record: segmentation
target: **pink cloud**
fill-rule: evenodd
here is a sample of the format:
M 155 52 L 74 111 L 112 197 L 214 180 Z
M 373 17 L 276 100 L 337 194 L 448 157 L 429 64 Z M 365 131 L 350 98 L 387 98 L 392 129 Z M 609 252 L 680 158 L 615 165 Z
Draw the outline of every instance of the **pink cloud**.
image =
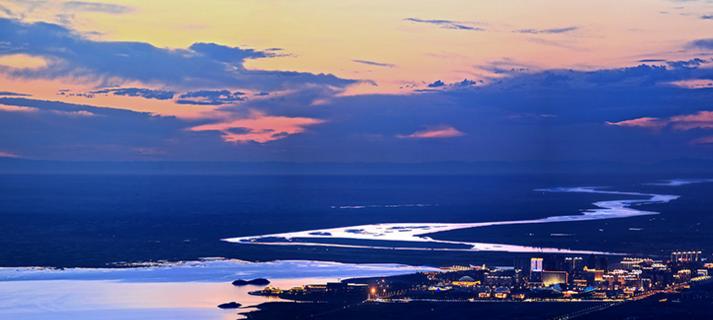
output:
M 59 115 L 71 117 L 92 117 L 97 115 L 89 111 L 84 110 L 72 111 L 68 111 L 52 110 L 52 113 Z
M 9 105 L 0 105 L 0 112 L 6 112 L 29 113 L 35 113 L 41 111 L 40 109 L 34 107 L 30 107 Z M 52 110 L 41 112 L 49 112 L 57 115 L 71 117 L 89 117 L 96 116 L 96 114 L 85 110 L 72 111 Z
M 704 137 L 698 138 L 691 141 L 691 144 L 700 145 L 713 145 L 713 136 L 706 136 Z
M 448 138 L 459 137 L 464 135 L 464 133 L 453 127 L 449 126 L 444 126 L 446 127 L 442 127 L 420 131 L 405 135 L 398 135 L 399 138 L 424 139 L 444 138 Z
M 624 127 L 630 127 L 647 128 L 661 130 L 665 128 L 678 131 L 685 131 L 697 129 L 702 129 L 704 130 L 713 129 L 713 111 L 701 111 L 691 114 L 684 114 L 662 119 L 650 117 L 644 117 L 616 122 L 607 122 L 608 125 Z M 705 136 L 689 142 L 694 145 L 706 145 L 713 144 L 713 136 Z
M 307 126 L 319 124 L 324 122 L 323 120 L 303 117 L 270 116 L 260 112 L 252 112 L 249 118 L 235 119 L 217 123 L 196 126 L 189 129 L 191 131 L 214 131 L 221 132 L 223 139 L 227 142 L 241 143 L 248 142 L 266 143 L 272 141 L 282 139 L 290 135 L 298 134 L 304 132 Z
M 0 158 L 18 158 L 21 157 L 17 154 L 12 152 L 4 151 L 0 150 Z
M 32 107 L 17 106 L 7 105 L 0 105 L 0 111 L 9 112 L 23 112 L 30 113 L 39 111 L 39 109 Z
M 691 89 L 702 89 L 713 88 L 713 80 L 707 79 L 690 79 L 688 80 L 682 80 L 678 81 L 670 82 L 671 85 L 682 88 Z
M 656 129 L 667 127 L 675 130 L 684 131 L 695 129 L 713 129 L 713 111 L 702 111 L 692 114 L 678 115 L 663 119 L 648 117 L 644 117 L 627 120 L 616 122 L 606 122 L 608 125 L 624 127 L 634 127 Z
M 675 116 L 670 118 L 670 122 L 674 129 L 679 130 L 704 129 L 713 129 L 713 111 L 701 111 L 695 114 L 683 115 Z
M 666 125 L 666 121 L 663 121 L 657 118 L 649 117 L 642 117 L 638 118 L 616 122 L 606 122 L 608 125 L 624 127 L 634 127 L 649 128 L 656 129 L 664 127 Z

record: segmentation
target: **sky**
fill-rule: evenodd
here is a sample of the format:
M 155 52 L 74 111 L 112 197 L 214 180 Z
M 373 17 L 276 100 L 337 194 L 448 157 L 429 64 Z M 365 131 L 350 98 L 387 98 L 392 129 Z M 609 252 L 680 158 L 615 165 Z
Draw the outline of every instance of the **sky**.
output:
M 51 160 L 169 160 L 339 162 L 526 161 L 612 161 L 645 162 L 689 158 L 713 160 L 713 0 L 549 1 L 276 1 L 223 0 L 191 1 L 88 1 L 0 0 L 0 157 Z

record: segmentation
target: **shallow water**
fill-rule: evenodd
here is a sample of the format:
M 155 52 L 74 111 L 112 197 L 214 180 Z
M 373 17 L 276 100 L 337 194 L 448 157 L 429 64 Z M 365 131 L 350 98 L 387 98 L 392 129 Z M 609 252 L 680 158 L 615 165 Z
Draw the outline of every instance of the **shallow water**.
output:
M 215 260 L 153 265 L 149 267 L 121 268 L 72 268 L 63 270 L 43 268 L 0 268 L 0 318 L 5 319 L 136 319 L 159 318 L 182 319 L 236 319 L 236 313 L 248 311 L 248 307 L 276 299 L 249 295 L 248 292 L 264 288 L 257 286 L 234 287 L 231 282 L 237 278 L 249 279 L 263 277 L 270 279 L 272 286 L 287 288 L 312 283 L 324 283 L 346 278 L 394 275 L 434 269 L 423 267 L 414 267 L 392 264 L 349 264 L 329 262 L 301 261 L 281 261 L 257 263 L 233 260 Z M 216 305 L 231 301 L 239 302 L 244 306 L 237 310 L 219 310 Z

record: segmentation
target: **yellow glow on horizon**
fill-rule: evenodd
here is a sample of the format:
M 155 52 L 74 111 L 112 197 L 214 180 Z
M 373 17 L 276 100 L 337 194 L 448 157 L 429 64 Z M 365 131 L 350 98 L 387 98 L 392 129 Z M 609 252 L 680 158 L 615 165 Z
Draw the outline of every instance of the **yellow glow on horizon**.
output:
M 198 2 L 185 0 L 163 1 L 117 0 L 112 2 L 132 8 L 127 14 L 110 14 L 99 12 L 73 12 L 72 27 L 94 39 L 110 41 L 140 41 L 167 48 L 184 48 L 196 42 L 210 42 L 258 49 L 283 48 L 285 56 L 246 61 L 246 67 L 253 69 L 298 71 L 316 73 L 331 73 L 344 78 L 370 80 L 378 85 L 362 84 L 349 88 L 347 94 L 382 93 L 396 93 L 405 91 L 401 87 L 413 83 L 421 85 L 437 80 L 448 82 L 482 78 L 485 73 L 477 67 L 507 58 L 514 62 L 538 68 L 570 68 L 585 69 L 628 66 L 643 58 L 690 58 L 679 50 L 687 41 L 708 37 L 713 31 L 713 23 L 691 16 L 706 8 L 704 4 L 688 3 L 689 9 L 682 9 L 674 2 L 662 0 L 638 0 L 564 1 L 560 0 L 508 1 L 484 1 L 446 0 L 437 2 L 328 0 L 288 1 L 245 0 L 241 1 L 218 0 Z M 445 19 L 485 29 L 485 31 L 451 30 L 434 25 L 403 21 L 407 18 Z M 66 13 L 56 4 L 50 3 L 28 15 L 27 21 L 52 20 L 57 13 Z M 548 29 L 576 26 L 574 32 L 533 34 L 517 33 L 522 29 Z M 355 63 L 355 59 L 366 60 L 396 65 L 392 68 Z
M 185 47 L 198 40 L 259 49 L 277 47 L 285 49 L 288 56 L 248 61 L 247 66 L 254 69 L 303 71 L 315 73 L 328 72 L 344 78 L 374 80 L 379 86 L 365 86 L 356 92 L 394 92 L 406 82 L 457 81 L 467 78 L 478 78 L 479 72 L 472 66 L 499 60 L 504 57 L 543 68 L 586 68 L 629 65 L 640 58 L 631 55 L 644 53 L 670 55 L 687 40 L 680 39 L 682 33 L 692 38 L 707 36 L 713 30 L 709 24 L 691 23 L 690 18 L 677 13 L 667 14 L 659 13 L 671 9 L 671 4 L 665 1 L 638 0 L 625 2 L 609 0 L 593 2 L 539 0 L 525 4 L 519 1 L 491 2 L 451 1 L 426 3 L 407 1 L 376 2 L 370 1 L 317 1 L 295 2 L 273 1 L 215 1 L 202 4 L 200 10 L 196 10 L 194 2 L 172 1 L 170 5 L 160 1 L 149 2 L 127 1 L 127 5 L 139 8 L 130 16 L 114 16 L 93 21 L 108 31 L 106 39 L 139 40 L 167 47 Z M 487 31 L 446 30 L 436 26 L 403 21 L 409 17 L 428 19 L 447 19 L 477 25 Z M 546 29 L 573 26 L 580 28 L 572 34 L 553 34 L 531 35 L 512 32 L 519 29 L 534 28 Z M 353 63 L 354 58 L 394 64 L 397 68 L 381 68 Z
M 12 54 L 8 55 L 0 55 L 0 66 L 7 67 L 15 69 L 38 69 L 46 67 L 48 63 L 44 58 L 25 54 Z

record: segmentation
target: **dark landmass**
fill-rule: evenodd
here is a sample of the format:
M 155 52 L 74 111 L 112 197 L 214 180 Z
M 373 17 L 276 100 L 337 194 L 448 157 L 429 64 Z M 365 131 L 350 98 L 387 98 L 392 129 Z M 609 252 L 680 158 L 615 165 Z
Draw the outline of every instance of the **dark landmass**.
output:
M 713 173 L 713 159 L 678 159 L 654 162 L 577 161 L 471 161 L 411 162 L 287 162 L 272 161 L 254 162 L 222 161 L 74 161 L 40 160 L 9 158 L 0 158 L 0 173 L 5 174 L 132 174 L 207 175 L 245 174 L 254 175 L 314 174 L 361 175 L 419 175 L 506 174 L 598 174 L 602 173 L 613 174 L 657 174 L 663 172 L 674 174 Z
M 398 303 L 368 303 L 349 305 L 318 303 L 297 303 L 276 302 L 260 304 L 257 311 L 245 313 L 248 319 L 256 320 L 269 319 L 338 319 L 343 320 L 384 319 L 409 319 L 418 320 L 447 319 L 451 320 L 494 319 L 516 319 L 529 320 L 550 319 L 559 315 L 573 312 L 601 304 L 599 303 L 575 302 L 570 303 L 542 302 L 523 303 L 519 302 L 422 302 Z
M 229 303 L 225 303 L 218 305 L 218 308 L 223 309 L 236 309 L 240 307 L 241 305 L 240 303 L 234 302 L 227 302 Z
M 661 290 L 640 299 L 629 299 L 622 301 L 580 301 L 522 302 L 507 300 L 494 301 L 490 300 L 458 301 L 444 297 L 425 300 L 393 300 L 389 302 L 369 300 L 354 300 L 337 303 L 332 300 L 313 300 L 321 302 L 311 302 L 307 299 L 293 299 L 301 302 L 272 302 L 258 305 L 256 310 L 245 314 L 248 319 L 427 319 L 580 319 L 588 320 L 609 319 L 651 319 L 685 319 L 694 320 L 713 319 L 713 281 L 709 280 L 690 283 L 690 289 L 680 285 L 677 290 Z M 422 273 L 382 278 L 361 278 L 344 280 L 345 283 L 354 283 L 378 285 L 385 280 L 389 287 L 398 291 L 401 285 L 406 287 L 420 284 L 428 281 Z M 441 277 L 456 278 L 466 270 L 442 274 Z
M 661 293 L 653 296 L 647 299 L 622 304 L 597 312 L 583 316 L 577 319 L 588 320 L 615 319 L 645 320 L 668 319 L 706 320 L 713 319 L 713 282 L 709 281 L 678 293 Z
M 233 286 L 243 286 L 247 285 L 264 286 L 265 286 L 271 283 L 268 279 L 260 278 L 255 278 L 257 279 L 247 280 L 239 279 L 232 282 Z

